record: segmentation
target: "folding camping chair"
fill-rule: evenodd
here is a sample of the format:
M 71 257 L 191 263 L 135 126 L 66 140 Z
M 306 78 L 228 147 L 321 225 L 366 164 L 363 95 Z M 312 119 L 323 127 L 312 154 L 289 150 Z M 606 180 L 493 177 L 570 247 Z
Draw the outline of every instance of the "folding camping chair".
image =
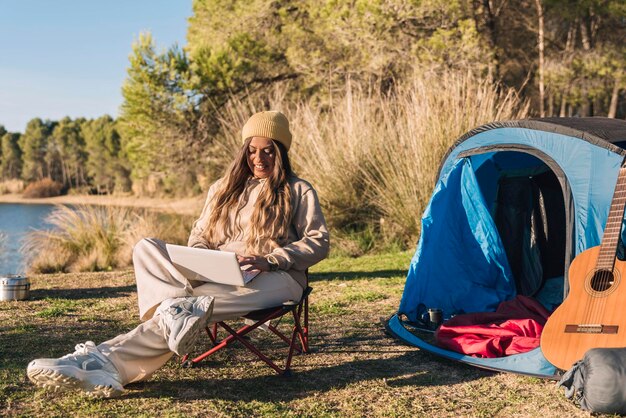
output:
M 309 316 L 308 307 L 308 297 L 313 289 L 307 286 L 299 302 L 289 301 L 275 307 L 252 312 L 242 317 L 252 323 L 235 330 L 223 321 L 218 322 L 205 329 L 213 344 L 212 348 L 197 357 L 190 359 L 189 353 L 183 357 L 182 362 L 183 367 L 193 367 L 201 361 L 236 341 L 241 343 L 274 370 L 278 374 L 284 376 L 291 376 L 290 366 L 294 352 L 301 353 L 309 353 L 308 334 L 309 330 L 308 325 Z M 285 364 L 282 368 L 264 354 L 246 336 L 263 325 L 267 323 L 267 329 L 289 346 Z M 294 323 L 290 338 L 278 329 L 281 319 L 291 311 Z M 222 339 L 218 338 L 218 328 L 225 330 L 229 335 Z M 272 324 L 272 320 L 277 320 L 278 323 Z

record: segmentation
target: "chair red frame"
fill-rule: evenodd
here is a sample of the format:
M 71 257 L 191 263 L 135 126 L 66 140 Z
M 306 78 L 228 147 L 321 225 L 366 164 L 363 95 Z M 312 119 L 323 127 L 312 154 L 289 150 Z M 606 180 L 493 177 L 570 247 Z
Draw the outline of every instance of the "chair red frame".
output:
M 205 329 L 213 344 L 213 348 L 192 359 L 187 353 L 182 359 L 182 367 L 193 367 L 206 358 L 218 351 L 237 341 L 241 343 L 278 374 L 284 376 L 290 376 L 292 359 L 295 352 L 300 354 L 310 353 L 309 342 L 309 312 L 308 297 L 313 288 L 307 286 L 299 302 L 288 301 L 276 307 L 255 311 L 242 317 L 255 322 L 251 325 L 247 324 L 236 330 L 231 327 L 224 321 L 217 322 Z M 257 329 L 268 322 L 268 330 L 285 342 L 289 348 L 285 364 L 281 367 L 258 349 L 245 335 Z M 294 323 L 290 338 L 277 328 L 278 324 L 274 325 L 270 321 L 281 319 L 291 311 Z M 218 328 L 225 330 L 228 334 L 224 339 L 218 339 Z

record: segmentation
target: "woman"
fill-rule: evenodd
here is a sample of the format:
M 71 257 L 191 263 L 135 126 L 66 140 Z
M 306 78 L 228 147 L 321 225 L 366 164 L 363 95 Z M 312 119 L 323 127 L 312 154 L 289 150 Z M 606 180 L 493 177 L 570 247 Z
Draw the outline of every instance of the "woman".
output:
M 305 270 L 326 257 L 329 249 L 329 235 L 316 193 L 309 183 L 296 177 L 292 172 L 287 152 L 290 147 L 292 138 L 286 117 L 281 112 L 268 111 L 255 114 L 246 122 L 242 132 L 243 145 L 224 177 L 211 186 L 201 216 L 194 224 L 188 242 L 189 246 L 235 252 L 241 265 L 262 272 L 244 287 L 197 281 L 195 274 L 178 270 L 171 262 L 163 241 L 145 238 L 135 246 L 133 256 L 141 324 L 133 330 L 97 346 L 91 341 L 76 346 L 76 351 L 58 359 L 36 359 L 27 366 L 28 378 L 38 386 L 59 389 L 81 389 L 95 396 L 110 397 L 121 394 L 125 384 L 146 379 L 176 353 L 184 354 L 192 347 L 199 333 L 208 323 L 237 318 L 251 311 L 276 306 L 287 300 L 299 300 L 306 285 Z

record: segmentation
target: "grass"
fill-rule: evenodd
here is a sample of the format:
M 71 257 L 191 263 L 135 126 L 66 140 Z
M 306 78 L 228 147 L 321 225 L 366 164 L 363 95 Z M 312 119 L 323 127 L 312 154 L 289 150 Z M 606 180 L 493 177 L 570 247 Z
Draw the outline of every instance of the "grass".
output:
M 311 284 L 314 289 L 311 298 L 312 354 L 294 357 L 294 377 L 280 378 L 245 350 L 235 346 L 192 369 L 182 369 L 174 358 L 147 381 L 130 385 L 124 397 L 110 400 L 92 399 L 80 393 L 69 392 L 57 394 L 38 389 L 27 380 L 25 370 L 29 360 L 39 357 L 58 357 L 72 351 L 75 344 L 89 340 L 101 342 L 127 331 L 138 324 L 133 272 L 76 273 L 32 276 L 31 300 L 0 303 L 0 414 L 8 416 L 84 417 L 125 416 L 164 416 L 171 417 L 204 416 L 224 417 L 228 416 L 403 417 L 511 416 L 532 417 L 588 416 L 567 400 L 553 382 L 510 374 L 493 373 L 438 358 L 414 348 L 403 345 L 386 334 L 381 319 L 389 316 L 397 309 L 404 285 L 404 277 L 412 254 L 405 252 L 357 258 L 330 258 L 311 270 Z M 196 348 L 198 353 L 207 342 L 205 337 Z M 274 347 L 261 336 L 260 345 Z
M 70 300 L 47 298 L 47 301 L 49 301 L 50 305 L 37 313 L 36 316 L 46 318 L 59 317 L 64 316 L 76 310 L 77 302 Z

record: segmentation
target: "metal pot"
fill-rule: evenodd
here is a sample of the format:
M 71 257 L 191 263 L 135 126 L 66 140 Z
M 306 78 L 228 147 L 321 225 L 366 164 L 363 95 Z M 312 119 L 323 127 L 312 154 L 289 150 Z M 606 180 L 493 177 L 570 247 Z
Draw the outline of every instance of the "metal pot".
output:
M 23 300 L 29 298 L 30 286 L 30 280 L 25 277 L 17 275 L 8 275 L 4 276 L 0 276 L 0 301 L 17 300 Z

